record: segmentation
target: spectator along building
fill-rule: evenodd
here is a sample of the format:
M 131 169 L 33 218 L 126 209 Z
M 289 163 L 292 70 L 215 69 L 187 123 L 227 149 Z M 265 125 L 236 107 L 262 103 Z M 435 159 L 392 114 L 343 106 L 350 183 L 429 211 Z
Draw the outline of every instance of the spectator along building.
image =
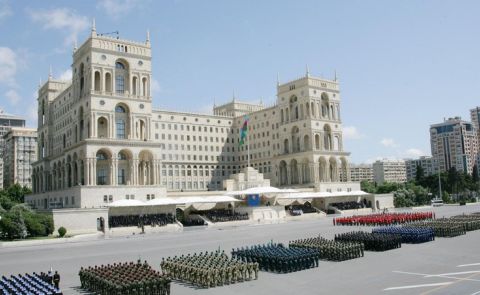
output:
M 153 109 L 150 88 L 152 79 L 150 42 L 148 33 L 146 41 L 141 43 L 98 35 L 93 24 L 90 36 L 80 47 L 73 49 L 72 81 L 58 81 L 51 76 L 38 90 L 38 160 L 33 166 L 33 194 L 25 199 L 36 208 L 97 208 L 120 199 L 147 200 L 166 195 L 166 192 L 224 190 L 223 182 L 249 165 L 261 173 L 274 186 L 298 186 L 314 188 L 319 191 L 351 192 L 360 190 L 359 184 L 350 182 L 349 155 L 343 148 L 339 82 L 311 76 L 309 72 L 295 80 L 277 85 L 277 102 L 272 106 L 242 102 L 234 97 L 231 102 L 214 107 L 212 115 Z M 240 144 L 244 120 L 248 120 L 245 144 Z
M 373 167 L 374 181 L 379 184 L 383 184 L 385 182 L 389 182 L 402 183 L 406 182 L 406 169 L 404 160 L 396 160 L 385 159 L 379 160 L 373 163 Z
M 430 130 L 430 134 L 431 150 L 435 165 L 439 171 L 447 171 L 453 167 L 458 171 L 460 171 L 471 174 L 477 159 L 478 147 L 477 133 L 476 129 L 472 123 L 463 120 L 459 117 L 453 117 L 455 118 L 450 118 L 442 123 L 431 125 Z

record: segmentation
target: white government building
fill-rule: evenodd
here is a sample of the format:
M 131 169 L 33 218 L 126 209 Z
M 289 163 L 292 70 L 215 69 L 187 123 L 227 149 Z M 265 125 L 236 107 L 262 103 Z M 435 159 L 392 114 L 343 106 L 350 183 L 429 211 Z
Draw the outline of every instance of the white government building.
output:
M 36 208 L 51 211 L 57 214 L 83 219 L 105 214 L 105 206 L 112 202 L 127 199 L 146 201 L 172 195 L 216 194 L 221 194 L 227 179 L 234 178 L 247 167 L 247 143 L 240 147 L 240 130 L 244 122 L 244 115 L 248 114 L 249 120 L 248 142 L 251 166 L 257 170 L 260 178 L 269 179 L 272 186 L 301 188 L 309 191 L 351 194 L 360 190 L 359 183 L 350 182 L 349 155 L 343 148 L 339 84 L 337 79 L 328 80 L 311 76 L 308 72 L 299 79 L 277 85 L 277 103 L 272 107 L 240 102 L 235 99 L 227 104 L 215 106 L 212 115 L 153 109 L 150 88 L 152 78 L 151 69 L 151 48 L 148 32 L 146 41 L 141 43 L 98 35 L 93 23 L 90 37 L 79 47 L 74 49 L 72 67 L 73 81 L 57 81 L 51 76 L 38 90 L 38 160 L 33 166 L 32 184 L 34 193 L 25 200 Z

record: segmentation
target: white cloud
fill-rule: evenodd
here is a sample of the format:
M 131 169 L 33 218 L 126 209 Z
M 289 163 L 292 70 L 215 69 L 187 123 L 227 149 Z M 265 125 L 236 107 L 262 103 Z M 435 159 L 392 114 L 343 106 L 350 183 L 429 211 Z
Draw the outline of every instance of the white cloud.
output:
M 2 83 L 11 86 L 16 86 L 15 77 L 17 70 L 17 54 L 11 49 L 7 47 L 0 47 L 0 83 Z
M 140 5 L 141 1 L 137 0 L 102 0 L 97 4 L 97 8 L 103 9 L 108 16 L 112 18 L 116 19 L 127 14 L 134 9 Z
M 391 138 L 383 138 L 380 142 L 383 146 L 388 147 L 396 147 L 397 145 L 393 139 Z
M 365 137 L 365 135 L 359 132 L 355 126 L 346 126 L 344 127 L 343 128 L 343 135 L 344 139 L 349 139 L 356 140 L 361 139 Z
M 151 83 L 151 90 L 152 94 L 155 94 L 161 92 L 161 87 L 159 83 L 156 79 L 152 78 Z
M 42 24 L 43 28 L 47 30 L 52 29 L 64 31 L 67 35 L 65 39 L 65 45 L 71 45 L 76 40 L 79 33 L 83 31 L 89 27 L 89 22 L 87 17 L 76 14 L 75 12 L 67 8 L 58 8 L 53 10 L 33 11 L 28 11 L 33 21 Z
M 0 21 L 4 20 L 5 19 L 13 14 L 9 4 L 7 0 L 0 0 Z
M 418 157 L 422 156 L 426 155 L 426 153 L 419 149 L 414 148 L 410 148 L 405 151 L 405 154 L 406 158 L 420 158 Z
M 21 101 L 21 98 L 19 94 L 14 90 L 10 90 L 5 93 L 5 96 L 8 100 L 11 105 L 17 105 L 17 103 Z
M 70 69 L 68 69 L 66 70 L 60 74 L 59 78 L 57 79 L 64 81 L 71 81 L 72 79 L 72 70 Z

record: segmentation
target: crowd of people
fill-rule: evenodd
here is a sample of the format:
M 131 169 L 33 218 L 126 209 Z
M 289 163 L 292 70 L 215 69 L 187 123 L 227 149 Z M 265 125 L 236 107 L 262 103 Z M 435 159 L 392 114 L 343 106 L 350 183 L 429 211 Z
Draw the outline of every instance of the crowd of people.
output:
M 249 263 L 258 263 L 261 270 L 273 272 L 284 273 L 292 272 L 315 267 L 318 267 L 318 262 L 320 258 L 320 253 L 316 250 L 305 248 L 289 248 L 279 243 L 279 244 L 270 243 L 266 245 L 258 245 L 234 250 L 232 248 L 232 257 L 239 259 L 244 262 Z
M 192 284 L 198 287 L 205 288 L 216 287 L 256 279 L 258 279 L 258 274 L 259 268 L 257 263 L 245 262 L 240 261 L 234 258 L 230 258 L 222 251 L 218 250 L 214 252 L 197 253 L 166 258 L 162 260 L 160 265 L 164 274 L 170 278 L 182 282 Z
M 135 226 L 139 227 L 146 226 L 164 226 L 168 224 L 175 223 L 176 220 L 174 215 L 170 213 L 160 213 L 156 214 L 143 214 L 131 215 L 113 216 L 109 216 L 109 228 L 122 227 Z
M 206 217 L 211 221 L 215 223 L 220 222 L 239 221 L 243 220 L 247 220 L 250 218 L 249 217 L 248 213 L 242 213 L 227 209 L 215 209 L 217 210 L 199 211 L 194 213 L 201 215 L 202 215 Z
M 428 227 L 422 228 L 413 227 L 407 226 L 402 227 L 394 226 L 388 227 L 382 227 L 373 229 L 371 233 L 376 233 L 394 235 L 401 237 L 402 243 L 408 243 L 413 244 L 429 242 L 435 240 L 435 233 L 433 229 Z
M 359 202 L 351 201 L 349 202 L 342 202 L 332 203 L 329 205 L 336 208 L 339 210 L 349 210 L 365 208 L 366 207 L 363 203 Z
M 41 275 L 34 273 L 33 274 L 17 275 L 11 275 L 9 279 L 3 275 L 0 281 L 0 295 L 17 294 L 21 295 L 28 294 L 62 295 L 62 293 L 59 288 L 60 276 L 56 271 L 54 275 L 51 271 L 47 274 L 42 273 Z
M 128 294 L 161 295 L 170 295 L 170 280 L 159 272 L 154 270 L 146 261 L 142 264 L 140 260 L 136 263 L 132 262 L 126 263 L 118 263 L 84 268 L 82 267 L 79 273 L 81 288 L 97 294 L 119 295 Z
M 335 261 L 343 261 L 351 259 L 359 258 L 364 256 L 364 247 L 363 243 L 357 242 L 340 242 L 329 240 L 319 236 L 320 237 L 316 237 L 296 240 L 289 242 L 289 247 L 309 248 L 317 250 L 320 254 L 320 259 L 324 260 Z
M 350 232 L 338 234 L 335 235 L 335 241 L 344 242 L 359 242 L 364 244 L 365 250 L 372 251 L 385 251 L 402 247 L 401 246 L 402 238 L 396 235 L 389 234 L 371 233 L 360 231 Z
M 409 213 L 385 213 L 365 215 L 359 215 L 342 217 L 338 217 L 333 219 L 333 225 L 356 226 L 384 226 L 401 224 L 413 222 L 423 220 L 431 220 L 435 218 L 435 214 L 432 212 L 413 212 Z

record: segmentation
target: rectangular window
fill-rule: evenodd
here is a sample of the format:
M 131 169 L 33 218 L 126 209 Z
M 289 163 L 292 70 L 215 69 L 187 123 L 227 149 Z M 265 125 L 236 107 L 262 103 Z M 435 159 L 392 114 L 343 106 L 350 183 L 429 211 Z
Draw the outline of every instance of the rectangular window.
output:
M 125 90 L 125 79 L 123 75 L 117 75 L 116 78 L 116 93 L 119 94 L 123 94 Z
M 118 174 L 118 184 L 120 185 L 124 185 L 126 184 L 125 169 L 119 169 Z
M 126 138 L 125 134 L 125 121 L 121 119 L 118 119 L 116 122 L 116 134 L 118 139 L 124 139 Z
M 97 177 L 97 185 L 105 185 L 106 183 L 107 177 L 107 173 L 106 169 L 99 169 Z

